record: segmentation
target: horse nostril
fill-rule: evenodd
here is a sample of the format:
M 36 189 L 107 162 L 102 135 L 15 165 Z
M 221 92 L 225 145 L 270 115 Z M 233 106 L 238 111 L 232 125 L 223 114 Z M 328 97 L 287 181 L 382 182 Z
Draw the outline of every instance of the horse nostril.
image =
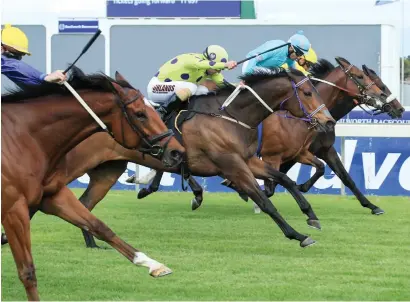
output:
M 182 158 L 182 153 L 180 151 L 176 150 L 171 150 L 170 153 L 170 157 L 173 159 L 178 161 L 179 160 Z

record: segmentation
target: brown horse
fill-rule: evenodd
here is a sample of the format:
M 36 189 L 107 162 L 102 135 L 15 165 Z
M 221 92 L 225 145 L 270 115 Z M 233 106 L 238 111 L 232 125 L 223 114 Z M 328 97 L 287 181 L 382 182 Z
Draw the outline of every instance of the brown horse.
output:
M 286 223 L 260 189 L 252 173 L 260 177 L 278 177 L 277 172 L 263 165 L 255 166 L 251 172 L 247 166 L 248 158 L 254 154 L 256 147 L 256 129 L 248 129 L 236 122 L 240 120 L 243 125 L 256 125 L 271 113 L 257 101 L 255 96 L 250 92 L 241 92 L 233 102 L 226 108 L 224 116 L 236 117 L 234 121 L 223 119 L 219 108 L 224 99 L 232 92 L 228 88 L 215 95 L 200 96 L 195 100 L 190 102 L 190 110 L 197 114 L 184 123 L 182 128 L 183 138 L 189 148 L 188 161 L 189 169 L 197 175 L 211 176 L 216 175 L 226 175 L 240 183 L 245 190 L 251 193 L 254 200 L 263 206 L 273 219 L 277 222 L 288 238 L 300 240 L 302 246 L 306 246 L 315 242 L 304 235 L 299 234 Z M 116 145 L 106 134 L 97 134 L 84 142 L 67 155 L 67 160 L 70 164 L 65 179 L 61 179 L 64 183 L 68 183 L 88 171 L 91 180 L 88 188 L 80 199 L 90 210 L 102 199 L 124 170 L 126 166 L 126 161 L 131 161 L 171 172 L 180 172 L 176 169 L 165 169 L 159 165 L 157 160 L 147 157 L 144 162 L 141 155 Z M 295 114 L 302 117 L 315 111 L 319 107 L 321 101 L 310 83 L 300 72 L 294 71 L 289 75 L 281 70 L 277 72 L 266 70 L 259 74 L 245 78 L 262 99 L 272 108 L 278 108 L 281 103 L 288 109 Z M 320 122 L 333 125 L 332 118 L 322 111 L 317 112 L 315 117 Z M 295 82 L 304 83 L 299 85 L 291 84 Z M 304 198 L 301 194 L 296 192 L 300 198 Z M 250 114 L 244 114 L 243 108 Z M 289 100 L 284 103 L 280 101 L 285 99 Z M 112 161 L 99 164 L 108 160 Z M 200 129 L 195 125 L 201 125 Z M 316 215 L 312 214 L 313 220 Z
M 269 144 L 262 147 L 261 155 L 265 161 L 276 166 L 280 163 L 280 171 L 286 173 L 297 162 L 315 167 L 317 172 L 306 182 L 298 186 L 302 192 L 308 192 L 317 180 L 324 175 L 324 164 L 315 157 L 323 159 L 349 189 L 353 192 L 363 207 L 370 209 L 372 214 L 379 215 L 385 212 L 370 202 L 360 191 L 344 167 L 333 145 L 335 140 L 335 133 L 320 133 L 315 136 L 309 135 L 299 151 L 295 152 L 288 151 L 284 152 L 277 152 L 278 141 L 284 141 L 286 137 L 285 133 L 298 129 L 297 133 L 302 133 L 302 129 L 307 127 L 298 121 L 282 120 L 282 123 L 272 123 L 270 127 L 264 127 L 263 140 Z M 338 120 L 347 114 L 358 105 L 369 105 L 375 108 L 380 113 L 386 113 L 393 118 L 400 118 L 405 110 L 374 71 L 363 65 L 364 73 L 354 66 L 346 73 L 351 64 L 342 58 L 338 61 L 342 68 L 335 68 L 327 61 L 321 60 L 319 64 L 315 64 L 312 70 L 312 75 L 318 78 L 322 78 L 328 74 L 334 74 L 330 81 L 348 90 L 354 94 L 339 90 L 342 102 L 325 102 L 333 117 Z M 265 191 L 268 197 L 272 196 L 277 183 L 268 180 L 265 184 Z M 348 82 L 346 75 L 356 79 L 354 85 L 342 85 Z M 377 98 L 367 98 L 371 93 L 375 93 Z M 281 129 L 274 130 L 274 125 L 281 125 Z M 365 97 L 355 97 L 355 93 L 361 94 Z M 321 94 L 325 100 L 329 100 L 325 95 Z M 335 92 L 340 88 L 334 87 Z M 275 139 L 264 140 L 269 137 Z
M 59 85 L 46 83 L 2 96 L 2 189 L 1 219 L 17 268 L 19 277 L 25 288 L 29 300 L 39 300 L 35 270 L 31 249 L 30 228 L 30 213 L 39 210 L 47 214 L 55 215 L 80 228 L 88 230 L 95 236 L 107 242 L 134 264 L 148 267 L 150 275 L 157 277 L 172 273 L 167 267 L 132 247 L 121 239 L 101 221 L 89 212 L 59 178 L 58 173 L 65 173 L 66 164 L 63 160 L 66 153 L 92 134 L 99 130 L 99 126 L 66 89 Z M 103 75 L 85 76 L 79 69 L 74 69 L 69 82 L 88 103 L 91 108 L 108 126 L 117 142 L 128 148 L 144 147 L 144 151 L 155 155 L 174 165 L 180 162 L 185 150 L 172 136 L 155 111 L 145 105 L 142 95 L 125 82 L 115 81 Z
M 309 129 L 305 122 L 297 119 L 291 119 L 283 118 L 284 113 L 271 115 L 263 122 L 261 154 L 262 160 L 275 169 L 283 168 L 290 161 L 293 165 L 296 161 L 316 167 L 316 175 L 305 184 L 298 187 L 303 192 L 307 192 L 311 185 L 323 174 L 324 166 L 309 150 L 312 144 L 319 144 L 322 152 L 330 152 L 327 158 L 331 158 L 331 163 L 339 161 L 341 165 L 336 165 L 335 172 L 344 169 L 333 147 L 335 139 L 335 132 L 317 133 Z M 388 102 L 387 96 L 359 69 L 343 58 L 336 58 L 340 68 L 336 68 L 329 62 L 325 60 L 320 60 L 311 71 L 316 78 L 325 79 L 327 83 L 319 82 L 316 87 L 333 116 L 338 119 L 344 116 L 357 105 L 370 105 L 393 116 L 400 116 L 403 109 L 398 101 Z M 199 207 L 202 201 L 202 189 L 192 177 L 189 182 L 196 197 L 192 200 L 193 210 Z M 141 189 L 139 197 L 143 198 L 149 194 L 158 190 L 162 174 L 157 174 L 149 187 Z M 302 212 L 308 216 L 308 224 L 312 227 L 310 214 L 311 208 L 309 203 L 297 202 Z M 371 209 L 373 214 L 379 214 L 383 211 L 366 200 L 361 204 Z M 230 182 L 225 181 L 222 183 L 234 189 L 234 185 Z M 265 180 L 265 185 L 269 190 L 269 184 L 273 180 Z M 247 200 L 247 195 L 240 191 L 241 198 Z M 320 228 L 319 222 L 315 221 L 314 227 Z M 256 163 L 257 159 L 253 158 L 251 162 Z M 386 85 L 378 83 L 382 86 Z M 332 152 L 335 154 L 335 159 Z

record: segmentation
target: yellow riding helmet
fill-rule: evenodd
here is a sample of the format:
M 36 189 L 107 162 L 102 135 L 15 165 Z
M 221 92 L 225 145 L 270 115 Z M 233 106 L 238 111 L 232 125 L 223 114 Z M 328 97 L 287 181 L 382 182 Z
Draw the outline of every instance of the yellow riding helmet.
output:
M 306 75 L 310 73 L 307 71 L 301 66 L 296 62 L 295 66 L 297 70 L 298 70 L 305 74 Z
M 23 31 L 16 27 L 12 27 L 10 24 L 6 24 L 3 29 L 1 33 L 2 35 L 1 39 L 1 43 L 14 49 L 30 56 L 31 54 L 28 50 L 28 39 L 26 35 L 25 35 Z
M 314 48 L 310 48 L 307 54 L 305 54 L 305 60 L 315 64 L 316 62 L 317 64 L 318 60 L 316 53 L 313 49 Z
M 227 63 L 229 58 L 227 51 L 222 47 L 218 45 L 210 45 L 204 50 L 203 54 L 205 58 L 211 61 Z
M 308 72 L 301 66 L 296 62 L 295 64 L 295 68 L 300 71 L 305 75 L 307 75 L 310 73 Z M 289 67 L 287 63 L 286 63 L 281 66 L 281 67 L 288 71 L 289 71 Z

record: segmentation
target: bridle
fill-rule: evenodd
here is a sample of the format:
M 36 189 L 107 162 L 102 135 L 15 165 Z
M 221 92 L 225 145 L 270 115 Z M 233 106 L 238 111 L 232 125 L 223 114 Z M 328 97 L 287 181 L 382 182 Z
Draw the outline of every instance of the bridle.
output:
M 299 86 L 310 80 L 307 76 L 297 83 L 294 82 L 292 78 L 289 77 L 293 90 L 293 94 L 289 97 L 284 100 L 280 103 L 280 111 L 284 105 L 284 103 L 290 99 L 295 95 L 299 103 L 299 105 L 305 116 L 306 117 L 300 118 L 284 115 L 288 118 L 300 119 L 310 123 L 313 127 L 317 125 L 317 120 L 313 116 L 317 114 L 319 111 L 325 107 L 325 104 L 322 104 L 310 114 L 307 112 L 299 96 L 297 91 Z M 249 90 L 255 97 L 266 109 L 272 113 L 274 113 L 274 110 L 250 87 L 243 84 L 239 84 L 235 89 L 228 97 L 219 109 L 220 111 L 224 111 L 227 113 L 226 109 L 233 101 L 243 89 Z M 246 128 L 251 129 L 255 128 L 233 118 L 218 114 L 213 114 L 213 116 L 216 116 L 244 126 Z
M 280 105 L 280 110 L 283 110 L 284 103 L 294 96 L 295 94 L 298 101 L 300 108 L 303 112 L 305 116 L 301 118 L 292 116 L 287 114 L 288 111 L 286 111 L 285 115 L 278 115 L 286 118 L 303 120 L 311 125 L 308 129 L 314 128 L 318 123 L 317 119 L 313 117 L 315 115 L 322 109 L 325 107 L 325 104 L 322 104 L 311 113 L 309 114 L 306 110 L 297 92 L 298 87 L 302 85 L 304 83 L 308 81 L 310 81 L 308 77 L 304 77 L 304 79 L 303 79 L 296 84 L 295 83 L 292 79 L 290 79 L 292 86 L 294 90 L 294 94 L 281 102 Z M 312 86 L 314 87 L 313 83 Z
M 382 105 L 382 109 L 376 109 L 375 111 L 371 112 L 362 107 L 364 105 L 369 106 L 373 106 L 369 102 L 373 97 L 365 93 L 376 83 L 372 81 L 368 84 L 364 85 L 357 80 L 350 72 L 351 68 L 355 65 L 351 64 L 345 69 L 339 62 L 339 66 L 349 79 L 351 79 L 358 89 L 360 93 L 356 93 L 348 89 L 339 86 L 331 82 L 313 77 L 309 76 L 310 79 L 330 85 L 348 93 L 352 96 L 357 98 L 353 99 L 354 103 L 359 106 L 362 110 L 371 115 L 378 115 L 384 112 L 386 112 L 387 106 L 391 106 L 388 104 L 396 98 L 392 97 L 387 98 L 386 102 Z M 347 78 L 346 82 L 347 84 Z
M 138 133 L 142 140 L 145 147 L 138 148 L 139 151 L 145 154 L 149 154 L 154 157 L 161 160 L 163 155 L 166 150 L 170 140 L 174 134 L 172 130 L 169 129 L 163 133 L 150 137 L 139 127 L 134 123 L 132 121 L 127 111 L 127 107 L 140 99 L 143 100 L 142 94 L 137 90 L 137 95 L 133 98 L 125 102 L 121 101 L 118 95 L 115 99 L 117 104 L 120 108 L 128 123 L 134 132 Z M 163 146 L 158 144 L 162 139 L 169 137 L 166 141 Z M 124 139 L 124 134 L 123 127 L 121 127 L 123 139 Z M 110 134 L 114 139 L 114 136 L 111 132 Z

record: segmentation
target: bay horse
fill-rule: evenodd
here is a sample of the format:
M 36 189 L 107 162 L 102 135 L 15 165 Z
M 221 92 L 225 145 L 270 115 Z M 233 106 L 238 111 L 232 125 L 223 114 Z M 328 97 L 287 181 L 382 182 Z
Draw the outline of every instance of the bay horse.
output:
M 319 144 L 321 152 L 328 152 L 331 163 L 336 162 L 335 172 L 338 173 L 341 169 L 345 170 L 333 147 L 335 136 L 334 132 L 324 132 L 318 133 L 311 130 L 305 122 L 297 119 L 285 118 L 283 113 L 273 114 L 263 121 L 261 146 L 260 155 L 263 161 L 267 163 L 272 167 L 284 173 L 288 171 L 282 168 L 290 163 L 299 162 L 310 165 L 316 168 L 316 175 L 305 184 L 298 186 L 300 191 L 307 192 L 311 185 L 323 174 L 324 166 L 309 150 L 309 146 Z M 398 101 L 394 99 L 387 99 L 387 95 L 376 86 L 365 73 L 342 57 L 335 58 L 340 68 L 334 66 L 326 60 L 322 59 L 311 70 L 313 77 L 325 79 L 325 83 L 314 81 L 318 92 L 323 98 L 332 115 L 339 119 L 347 114 L 357 105 L 370 105 L 382 112 L 386 112 L 393 117 L 400 116 L 403 109 Z M 192 210 L 197 209 L 202 203 L 202 188 L 193 178 L 188 181 L 195 196 L 192 202 Z M 158 190 L 162 174 L 157 174 L 148 188 L 142 188 L 137 197 L 142 198 Z M 308 216 L 307 225 L 321 229 L 318 219 L 313 226 L 308 211 L 311 205 L 298 202 L 301 211 Z M 371 209 L 373 214 L 382 214 L 382 210 L 365 199 L 362 205 Z M 273 180 L 264 180 L 268 198 L 274 194 L 269 192 L 269 185 Z M 223 184 L 237 190 L 234 184 L 229 181 L 224 181 Z M 247 201 L 247 197 L 245 193 L 238 190 L 242 198 Z M 254 157 L 251 162 L 256 163 L 258 158 Z M 380 86 L 386 86 L 382 82 L 378 82 Z
M 232 103 L 222 112 L 219 107 L 232 90 L 223 88 L 217 95 L 198 96 L 195 100 L 191 101 L 189 110 L 197 113 L 182 125 L 182 135 L 190 153 L 187 156 L 189 170 L 196 175 L 210 176 L 219 175 L 225 175 L 237 181 L 248 192 L 257 203 L 262 205 L 266 211 L 275 221 L 289 239 L 299 240 L 302 247 L 315 243 L 312 239 L 304 235 L 298 233 L 286 223 L 260 189 L 252 173 L 260 177 L 282 177 L 282 175 L 262 164 L 250 170 L 247 165 L 248 160 L 256 150 L 256 129 L 248 129 L 240 124 L 255 126 L 270 114 L 269 110 L 260 104 L 252 93 L 248 91 L 242 91 Z M 158 161 L 148 156 L 144 159 L 141 154 L 123 148 L 117 144 L 105 134 L 96 134 L 89 139 L 85 141 L 68 154 L 66 159 L 70 164 L 65 179 L 60 181 L 68 183 L 87 172 L 90 177 L 90 184 L 80 199 L 90 210 L 101 200 L 123 172 L 128 161 L 139 163 L 161 170 L 173 172 L 180 172 L 176 169 L 165 169 L 159 165 Z M 246 78 L 247 82 L 270 108 L 278 109 L 281 105 L 297 116 L 305 117 L 321 106 L 321 100 L 308 80 L 298 71 L 293 71 L 289 74 L 282 69 L 264 70 L 260 73 Z M 324 125 L 330 124 L 329 128 L 333 129 L 333 120 L 324 108 L 316 113 L 315 118 Z M 87 239 L 87 246 L 96 247 L 95 243 L 91 236 L 84 232 Z M 228 117 L 234 117 L 234 121 L 223 119 L 222 115 Z M 303 195 L 294 190 L 296 195 L 304 201 Z M 316 218 L 313 212 L 312 217 Z
M 380 79 L 375 72 L 364 65 L 362 66 L 364 73 L 360 71 L 353 66 L 349 71 L 351 76 L 357 78 L 356 84 L 357 90 L 353 85 L 345 86 L 342 84 L 344 80 L 343 71 L 346 72 L 351 64 L 346 60 L 341 57 L 339 63 L 342 68 L 336 68 L 331 64 L 324 60 L 320 60 L 318 64 L 313 65 L 311 72 L 314 77 L 322 78 L 329 74 L 334 73 L 331 82 L 335 83 L 344 88 L 354 93 L 362 92 L 367 93 L 374 88 L 380 90 L 379 102 L 371 102 L 372 98 L 364 97 L 358 98 L 343 90 L 339 90 L 343 103 L 339 101 L 334 103 L 326 103 L 333 117 L 337 120 L 342 118 L 358 105 L 369 105 L 377 109 L 378 113 L 386 113 L 392 118 L 400 118 L 405 110 L 397 99 Z M 304 164 L 310 165 L 316 168 L 315 174 L 303 184 L 298 186 L 302 192 L 308 192 L 317 180 L 324 175 L 324 165 L 317 157 L 325 161 L 346 186 L 352 191 L 360 203 L 362 207 L 370 209 L 372 214 L 377 215 L 383 214 L 384 211 L 370 202 L 360 191 L 357 187 L 341 161 L 333 145 L 335 141 L 335 133 L 318 133 L 315 137 L 311 137 L 305 143 L 299 152 L 282 156 L 279 159 L 275 158 L 275 152 L 269 152 L 269 149 L 274 151 L 275 146 L 271 145 L 262 147 L 261 155 L 264 161 L 277 163 L 280 162 L 280 171 L 286 174 L 296 162 Z M 307 127 L 298 121 L 293 121 L 287 120 L 280 123 L 282 127 L 281 131 L 276 131 L 271 127 L 264 128 L 264 137 L 274 137 L 282 141 L 286 138 L 282 134 L 298 128 L 298 133 L 304 132 L 300 129 Z M 269 180 L 265 182 L 265 192 L 269 198 L 273 195 L 277 183 Z M 324 100 L 329 100 L 325 96 Z M 283 138 L 278 138 L 281 134 Z M 337 91 L 337 87 L 333 88 Z
M 89 114 L 64 87 L 56 84 L 44 83 L 40 85 L 26 87 L 21 91 L 16 91 L 2 96 L 1 128 L 2 134 L 2 188 L 1 219 L 16 264 L 19 277 L 24 286 L 29 300 L 39 300 L 35 270 L 31 249 L 30 228 L 30 213 L 39 210 L 47 214 L 57 216 L 107 242 L 130 261 L 136 265 L 147 267 L 151 276 L 156 277 L 164 276 L 172 272 L 169 268 L 129 245 L 118 236 L 106 225 L 87 210 L 63 182 L 59 182 L 58 173 L 65 173 L 67 166 L 63 159 L 66 154 L 79 143 L 100 129 L 98 125 Z M 142 150 L 172 165 L 178 165 L 183 157 L 185 150 L 175 139 L 155 111 L 146 106 L 140 92 L 134 89 L 126 82 L 116 81 L 102 74 L 85 76 L 79 69 L 74 68 L 68 82 L 86 101 L 91 108 L 108 127 L 117 142 L 127 148 Z

